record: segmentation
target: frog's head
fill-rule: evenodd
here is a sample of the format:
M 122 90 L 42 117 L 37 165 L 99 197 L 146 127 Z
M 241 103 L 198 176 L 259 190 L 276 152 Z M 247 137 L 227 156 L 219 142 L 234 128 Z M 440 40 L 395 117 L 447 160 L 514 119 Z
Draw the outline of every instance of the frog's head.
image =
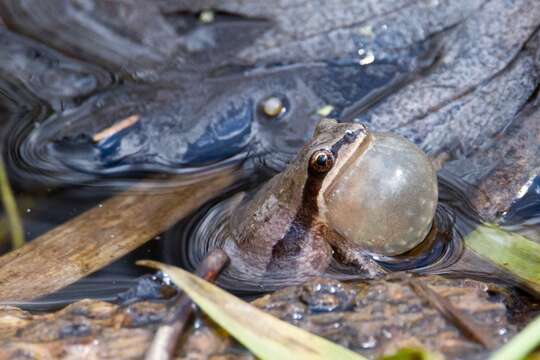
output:
M 366 128 L 363 124 L 339 123 L 331 119 L 323 119 L 318 124 L 311 139 L 291 162 L 281 177 L 282 181 L 280 187 L 286 192 L 290 192 L 290 202 L 300 202 L 300 204 L 293 204 L 292 208 L 299 208 L 310 212 L 310 217 L 318 214 L 320 205 L 324 202 L 321 196 L 337 179 L 342 169 L 347 168 L 349 161 L 360 154 L 368 140 L 368 133 Z M 298 197 L 299 193 L 298 189 L 302 189 L 302 196 Z
M 412 249 L 422 241 L 430 230 L 436 208 L 438 192 L 436 174 L 429 159 L 417 146 L 403 138 L 392 134 L 371 132 L 361 124 L 338 123 L 332 120 L 322 120 L 317 127 L 313 138 L 300 154 L 300 159 L 307 168 L 307 178 L 304 189 L 304 201 L 314 200 L 310 208 L 316 207 L 318 219 L 343 238 L 344 245 L 347 249 L 355 248 L 381 255 L 398 255 Z

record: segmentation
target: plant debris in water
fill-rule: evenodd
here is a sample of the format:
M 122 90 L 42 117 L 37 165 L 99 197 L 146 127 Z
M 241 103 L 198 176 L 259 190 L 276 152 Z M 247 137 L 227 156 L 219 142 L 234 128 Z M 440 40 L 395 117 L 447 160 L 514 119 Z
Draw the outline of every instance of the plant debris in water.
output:
M 24 231 L 18 210 L 17 204 L 10 185 L 4 162 L 0 155 L 0 187 L 2 203 L 8 219 L 9 228 L 9 232 L 11 236 L 12 249 L 16 249 L 24 245 L 25 242 L 24 237 Z
M 339 0 L 321 3 L 291 0 L 272 3 L 233 0 L 183 1 L 165 0 L 132 2 L 48 0 L 0 0 L 0 98 L 2 154 L 7 169 L 0 178 L 3 191 L 11 183 L 15 194 L 36 199 L 36 207 L 18 219 L 12 192 L 1 191 L 14 247 L 52 228 L 31 246 L 0 258 L 0 296 L 25 298 L 52 291 L 112 261 L 146 241 L 201 204 L 186 206 L 165 221 L 159 208 L 175 210 L 173 198 L 155 196 L 157 203 L 120 234 L 104 231 L 127 219 L 118 211 L 101 218 L 97 197 L 87 186 L 122 189 L 150 173 L 175 173 L 185 183 L 233 163 L 239 164 L 237 186 L 254 179 L 256 183 L 284 167 L 309 136 L 320 117 L 334 117 L 344 122 L 365 122 L 373 130 L 400 133 L 439 161 L 441 168 L 471 186 L 464 197 L 442 194 L 437 216 L 445 222 L 448 236 L 436 239 L 425 257 L 403 257 L 385 264 L 391 271 L 448 270 L 457 276 L 475 275 L 521 286 L 538 296 L 539 189 L 540 151 L 539 93 L 540 3 L 536 0 L 457 0 L 421 1 Z M 82 217 L 52 229 L 94 205 L 95 218 Z M 460 226 L 472 218 L 471 224 L 478 225 L 484 220 L 504 225 L 515 234 L 487 225 Z M 169 185 L 154 176 L 149 187 Z M 208 249 L 203 242 L 193 241 L 200 253 Z M 139 197 L 133 196 L 128 208 L 137 208 Z M 136 240 L 129 246 L 120 246 L 127 238 Z M 462 211 L 471 201 L 474 211 Z M 193 224 L 198 218 L 188 218 L 184 224 Z M 187 225 L 179 234 L 188 238 Z M 172 247 L 179 247 L 175 234 Z M 100 200 L 111 195 L 107 189 Z
M 313 335 L 299 328 L 282 321 L 264 312 L 217 287 L 179 268 L 152 261 L 139 261 L 138 264 L 151 267 L 166 272 L 177 286 L 188 294 L 194 302 L 218 324 L 226 330 L 258 357 L 269 360 L 278 359 L 335 359 L 366 360 L 362 356 L 318 336 Z
M 499 267 L 511 273 L 514 280 L 520 285 L 536 294 L 540 294 L 540 244 L 530 240 L 516 233 L 508 232 L 494 225 L 482 224 L 464 238 L 465 245 L 480 257 L 488 259 L 494 263 Z
M 526 328 L 525 328 L 505 345 L 491 356 L 489 360 L 520 360 L 525 358 L 532 351 L 540 345 L 540 317 L 538 317 L 528 324 Z

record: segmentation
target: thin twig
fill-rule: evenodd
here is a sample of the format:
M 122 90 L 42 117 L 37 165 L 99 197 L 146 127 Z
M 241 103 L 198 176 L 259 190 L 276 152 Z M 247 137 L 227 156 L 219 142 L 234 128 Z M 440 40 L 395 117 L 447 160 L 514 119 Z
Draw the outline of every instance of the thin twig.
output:
M 496 349 L 497 345 L 492 338 L 489 337 L 489 331 L 488 331 L 477 324 L 469 315 L 455 307 L 450 301 L 416 279 L 409 279 L 409 283 L 412 289 L 420 296 L 427 300 L 430 304 L 432 306 L 452 322 L 459 330 L 473 338 L 477 342 L 489 350 Z
M 139 120 L 139 115 L 132 115 L 120 121 L 105 129 L 100 131 L 93 135 L 92 140 L 96 143 L 100 141 L 108 138 L 123 130 L 136 124 Z
M 17 206 L 7 175 L 4 163 L 2 158 L 0 155 L 0 188 L 2 201 L 8 220 L 11 236 L 12 248 L 15 249 L 23 246 L 25 242 L 24 233 Z
M 146 360 L 153 360 L 172 359 L 176 351 L 178 340 L 185 325 L 191 316 L 193 307 L 190 298 L 183 293 L 177 295 L 176 301 L 173 305 L 164 321 L 164 324 L 159 327 L 154 337 L 154 339 L 145 357 Z M 196 270 L 196 274 L 200 277 L 210 282 L 214 281 L 230 259 L 225 252 L 219 249 L 215 249 L 208 254 Z

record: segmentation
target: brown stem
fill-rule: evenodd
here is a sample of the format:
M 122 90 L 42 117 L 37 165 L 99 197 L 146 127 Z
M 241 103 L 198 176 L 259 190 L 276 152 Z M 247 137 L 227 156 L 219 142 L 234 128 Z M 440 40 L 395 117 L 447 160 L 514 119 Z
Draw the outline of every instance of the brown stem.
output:
M 149 360 L 173 359 L 181 333 L 192 313 L 192 301 L 183 292 L 177 295 L 176 300 L 164 321 L 164 324 L 159 327 L 155 335 L 152 343 L 144 359 Z M 215 249 L 210 252 L 201 263 L 196 270 L 196 274 L 200 277 L 208 281 L 213 282 L 229 261 L 229 258 L 225 252 L 219 249 Z
M 95 134 L 92 138 L 93 141 L 97 143 L 114 135 L 123 130 L 136 124 L 139 120 L 139 115 L 132 115 L 114 124 L 110 127 L 102 130 Z
M 420 296 L 427 300 L 431 306 L 432 306 L 453 323 L 459 330 L 468 335 L 474 340 L 489 350 L 493 350 L 498 345 L 489 336 L 489 331 L 488 331 L 480 326 L 467 314 L 455 307 L 448 299 L 443 297 L 433 290 L 416 279 L 409 279 L 409 283 L 412 289 Z

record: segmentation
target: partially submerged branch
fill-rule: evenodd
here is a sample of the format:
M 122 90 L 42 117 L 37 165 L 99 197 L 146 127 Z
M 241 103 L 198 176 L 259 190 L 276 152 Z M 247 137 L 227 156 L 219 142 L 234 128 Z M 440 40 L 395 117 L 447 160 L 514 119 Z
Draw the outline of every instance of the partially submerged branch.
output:
M 58 290 L 98 270 L 130 252 L 162 232 L 209 200 L 215 197 L 235 182 L 234 170 L 224 170 L 202 178 L 196 184 L 180 185 L 171 185 L 163 192 L 149 191 L 143 182 L 139 185 L 106 201 L 100 206 L 91 209 L 39 237 L 17 250 L 0 257 L 0 301 L 12 302 L 32 299 Z

